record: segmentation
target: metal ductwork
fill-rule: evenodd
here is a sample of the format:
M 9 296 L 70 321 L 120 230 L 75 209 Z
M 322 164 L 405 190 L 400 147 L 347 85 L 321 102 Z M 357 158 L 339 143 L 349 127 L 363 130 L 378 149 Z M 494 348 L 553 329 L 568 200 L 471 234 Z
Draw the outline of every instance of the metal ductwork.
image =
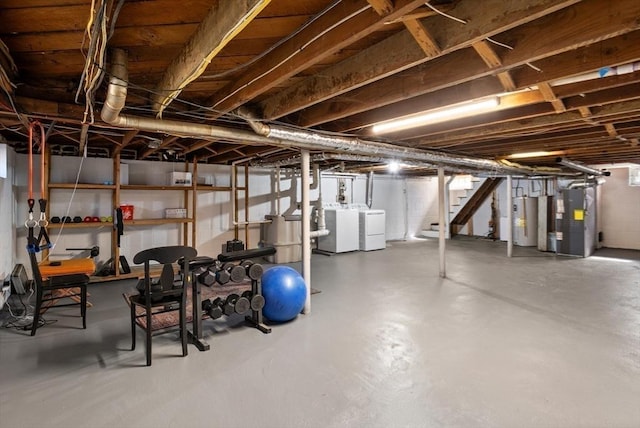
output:
M 123 50 L 114 48 L 112 56 L 112 71 L 106 99 L 101 112 L 102 120 L 115 126 L 187 137 L 209 138 L 219 140 L 313 150 L 329 150 L 358 155 L 373 155 L 383 158 L 404 161 L 414 161 L 440 165 L 450 165 L 505 174 L 529 174 L 540 173 L 536 169 L 485 159 L 468 157 L 393 145 L 393 144 L 335 135 L 322 134 L 305 130 L 265 124 L 258 122 L 241 109 L 238 113 L 244 117 L 255 132 L 172 120 L 164 120 L 120 114 L 125 105 L 127 93 L 127 53 Z
M 556 158 L 556 162 L 561 165 L 571 168 L 578 171 L 584 172 L 584 173 L 596 176 L 610 176 L 611 173 L 608 171 L 601 171 L 567 159 L 565 158 L 559 157 Z

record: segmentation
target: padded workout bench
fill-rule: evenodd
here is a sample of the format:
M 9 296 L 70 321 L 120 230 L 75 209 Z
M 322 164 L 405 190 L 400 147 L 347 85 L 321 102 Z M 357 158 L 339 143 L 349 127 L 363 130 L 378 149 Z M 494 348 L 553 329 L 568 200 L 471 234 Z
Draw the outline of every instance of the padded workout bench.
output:
M 95 270 L 95 264 L 93 259 L 87 258 L 81 259 L 71 259 L 59 261 L 47 261 L 39 264 L 39 269 L 43 280 L 46 280 L 52 277 L 77 274 L 92 275 Z M 81 299 L 76 296 L 70 298 L 79 303 Z M 92 307 L 91 303 L 87 301 L 87 307 Z M 65 294 L 61 294 L 60 297 L 65 297 Z

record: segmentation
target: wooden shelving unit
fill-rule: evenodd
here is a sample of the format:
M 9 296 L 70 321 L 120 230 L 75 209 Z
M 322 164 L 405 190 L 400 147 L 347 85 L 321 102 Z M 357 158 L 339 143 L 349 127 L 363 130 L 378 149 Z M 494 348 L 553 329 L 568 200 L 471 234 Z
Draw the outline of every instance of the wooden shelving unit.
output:
M 136 218 L 124 221 L 125 228 L 130 227 L 149 227 L 172 224 L 182 225 L 182 245 L 194 245 L 196 233 L 195 220 L 196 199 L 195 195 L 196 185 L 187 186 L 120 184 L 120 157 L 118 152 L 113 157 L 113 184 L 71 183 L 51 183 L 51 156 L 48 152 L 45 163 L 46 173 L 46 193 L 45 197 L 49 202 L 52 196 L 51 191 L 56 189 L 69 190 L 91 190 L 111 192 L 112 210 L 120 206 L 122 192 L 131 191 L 159 191 L 184 192 L 183 206 L 188 209 L 189 216 L 185 218 Z M 114 261 L 115 274 L 108 276 L 95 276 L 91 278 L 91 282 L 104 282 L 143 276 L 144 272 L 139 268 L 132 266 L 131 273 L 125 274 L 120 272 L 119 265 L 120 249 L 117 244 L 117 232 L 112 222 L 83 222 L 79 223 L 50 223 L 48 229 L 95 229 L 104 228 L 104 232 L 111 233 L 111 248 L 106 250 Z M 192 171 L 194 184 L 196 180 L 195 171 Z M 189 171 L 190 167 L 187 163 L 184 171 Z M 192 226 L 190 235 L 189 227 L 190 223 Z M 211 185 L 211 190 L 218 190 Z M 46 218 L 50 218 L 49 211 Z
M 184 192 L 183 207 L 187 208 L 188 218 L 136 218 L 124 221 L 125 228 L 130 227 L 151 227 L 171 224 L 182 225 L 182 245 L 197 246 L 197 192 L 230 192 L 234 202 L 236 212 L 232 213 L 234 221 L 238 221 L 238 192 L 245 192 L 245 222 L 248 215 L 248 167 L 244 166 L 244 186 L 220 186 L 197 184 L 198 164 L 196 159 L 191 165 L 185 164 L 184 171 L 192 173 L 192 186 L 120 184 L 120 153 L 116 150 L 113 157 L 113 167 L 112 184 L 70 183 L 51 183 L 51 152 L 46 152 L 45 165 L 46 173 L 45 177 L 46 199 L 51 202 L 51 190 L 59 189 L 68 190 L 91 190 L 111 192 L 111 210 L 121 206 L 121 198 L 122 192 L 133 191 L 157 191 Z M 111 234 L 111 248 L 106 251 L 116 263 L 116 274 L 109 276 L 96 276 L 91 278 L 91 282 L 104 282 L 122 279 L 141 277 L 144 273 L 138 268 L 131 265 L 131 273 L 127 274 L 120 273 L 117 262 L 120 256 L 120 249 L 117 244 L 118 236 L 112 222 L 83 222 L 79 223 L 50 223 L 48 229 L 103 229 Z M 231 173 L 233 182 L 238 183 L 238 167 L 233 165 Z M 243 226 L 245 233 L 245 242 L 248 246 L 248 224 Z M 237 240 L 239 233 L 239 226 L 235 225 L 234 230 L 234 235 Z M 49 211 L 50 203 L 47 208 L 47 218 L 50 218 Z
M 79 223 L 49 223 L 48 228 L 54 229 L 63 228 L 75 229 L 90 228 L 99 228 L 104 227 L 113 228 L 113 223 L 109 222 L 83 222 Z

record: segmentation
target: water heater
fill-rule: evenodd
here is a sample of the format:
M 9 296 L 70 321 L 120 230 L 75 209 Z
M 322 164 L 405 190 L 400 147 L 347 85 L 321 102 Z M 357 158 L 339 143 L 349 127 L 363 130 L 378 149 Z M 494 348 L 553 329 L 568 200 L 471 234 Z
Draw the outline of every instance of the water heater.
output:
M 514 213 L 513 218 L 513 244 L 520 246 L 537 246 L 538 238 L 538 232 L 537 228 L 538 220 L 538 199 L 530 197 L 516 197 L 514 200 L 513 209 Z

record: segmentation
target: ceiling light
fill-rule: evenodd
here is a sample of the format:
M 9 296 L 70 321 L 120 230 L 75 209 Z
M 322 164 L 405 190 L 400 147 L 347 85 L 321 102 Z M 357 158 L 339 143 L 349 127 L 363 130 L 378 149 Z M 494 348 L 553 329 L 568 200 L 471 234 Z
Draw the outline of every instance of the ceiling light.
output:
M 487 111 L 496 107 L 500 104 L 498 96 L 486 99 L 464 103 L 410 115 L 388 121 L 378 123 L 372 127 L 372 131 L 376 134 L 382 134 L 447 121 L 471 116 L 478 113 Z
M 151 149 L 156 149 L 160 147 L 160 140 L 158 139 L 152 139 L 147 142 L 147 147 Z
M 554 156 L 561 155 L 565 154 L 564 151 L 538 151 L 534 152 L 517 153 L 506 156 L 507 159 L 513 159 L 534 158 L 539 157 Z
M 399 163 L 395 161 L 391 161 L 387 166 L 389 172 L 394 173 L 398 172 L 400 168 L 400 167 Z

